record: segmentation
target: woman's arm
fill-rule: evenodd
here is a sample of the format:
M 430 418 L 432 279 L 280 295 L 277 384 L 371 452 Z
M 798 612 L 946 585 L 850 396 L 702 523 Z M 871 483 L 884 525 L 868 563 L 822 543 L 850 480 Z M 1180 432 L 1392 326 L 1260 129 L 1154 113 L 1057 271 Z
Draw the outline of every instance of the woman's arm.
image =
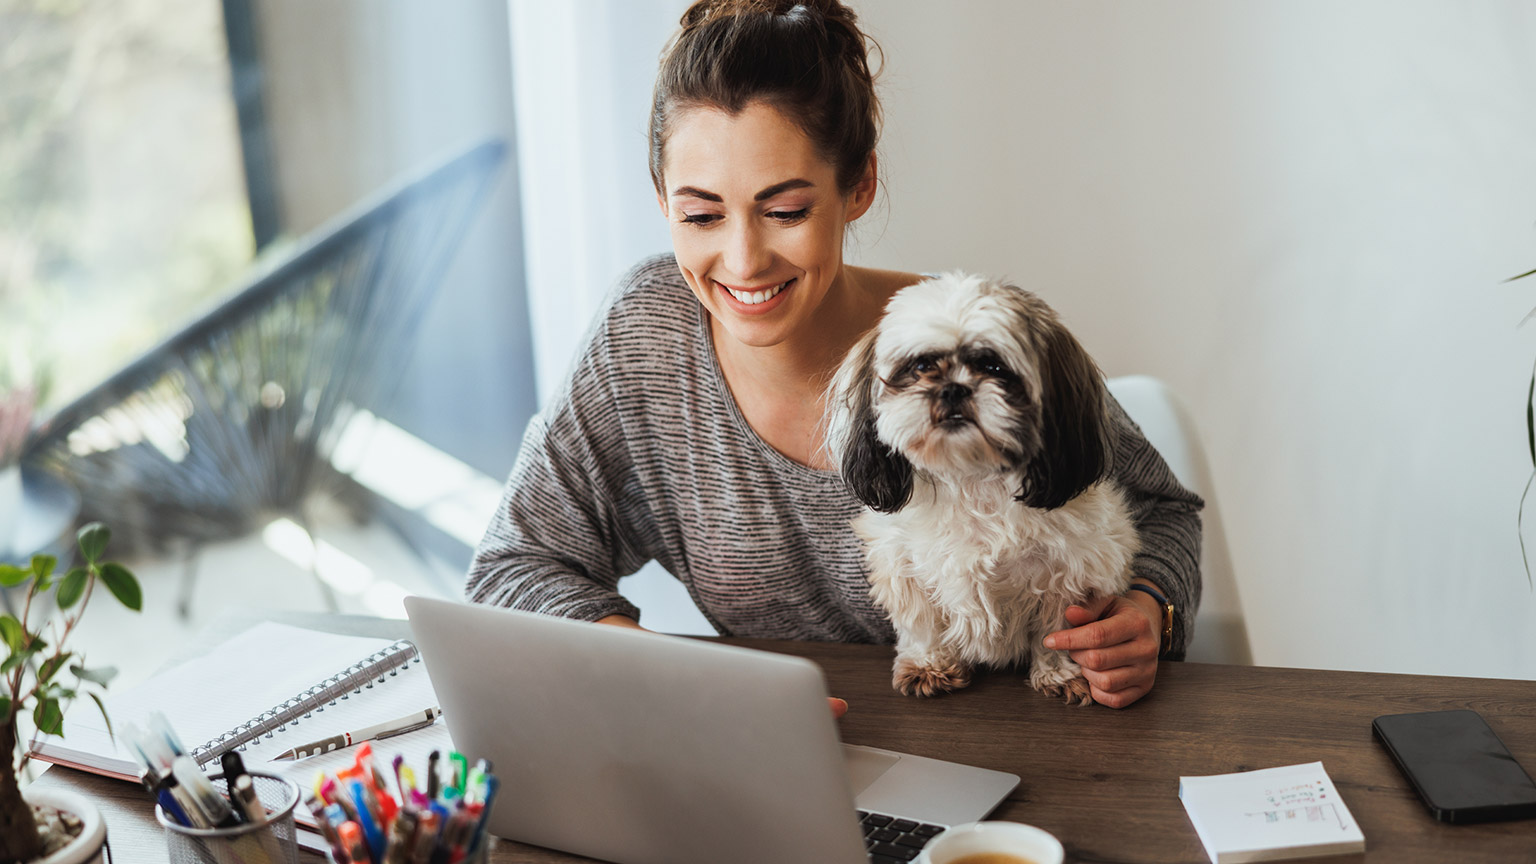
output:
M 1141 549 L 1132 564 L 1133 582 L 1151 586 L 1174 606 L 1172 633 L 1166 652 L 1162 649 L 1163 609 L 1153 597 L 1139 590 L 1069 608 L 1067 616 L 1071 628 L 1046 636 L 1045 647 L 1069 651 L 1074 661 L 1082 667 L 1095 701 L 1114 707 L 1130 705 L 1153 687 L 1158 659 L 1182 660 L 1193 633 L 1193 622 L 1201 591 L 1199 564 L 1202 500 L 1179 484 L 1165 462 L 1112 397 L 1107 397 L 1119 432 L 1112 476 L 1124 492 L 1140 537 Z
M 614 498 L 612 476 L 623 468 L 601 462 L 582 433 L 581 408 L 567 400 L 554 407 L 549 422 L 541 414 L 530 423 L 502 499 L 475 554 L 464 592 L 470 601 L 592 621 L 619 614 L 638 622 L 639 610 L 617 592 L 618 579 L 639 568 L 648 558 L 633 546 L 629 528 L 618 514 L 624 509 Z

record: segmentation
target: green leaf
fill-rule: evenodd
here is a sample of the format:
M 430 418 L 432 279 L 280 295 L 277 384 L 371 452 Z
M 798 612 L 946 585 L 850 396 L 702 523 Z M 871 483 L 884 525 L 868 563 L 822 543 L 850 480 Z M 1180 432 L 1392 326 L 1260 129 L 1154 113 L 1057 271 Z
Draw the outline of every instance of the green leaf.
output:
M 92 692 L 88 694 L 95 703 L 100 711 L 103 720 L 106 725 L 109 736 L 115 743 L 115 735 L 113 731 L 110 719 L 105 708 L 104 704 L 98 694 Z
M 1536 270 L 1532 270 L 1525 273 L 1504 280 L 1506 283 L 1529 277 L 1536 274 Z
M 58 700 L 50 697 L 40 699 L 34 711 L 33 716 L 35 725 L 38 730 L 49 734 L 62 735 L 62 712 L 59 707 Z
M 0 617 L 0 636 L 13 654 L 21 652 L 25 643 L 26 633 L 19 620 L 12 615 L 6 614 Z
M 131 572 L 118 563 L 110 562 L 101 566 L 100 577 L 114 596 L 126 607 L 136 612 L 142 609 L 142 594 L 138 581 Z
M 0 564 L 0 587 L 10 588 L 21 584 L 31 578 L 31 570 L 8 564 Z
M 19 652 L 11 654 L 3 663 L 0 663 L 0 676 L 6 675 L 25 662 L 31 656 L 30 652 Z
M 10 715 L 12 705 L 12 701 L 10 697 L 6 695 L 0 695 L 0 722 L 4 722 Z
M 110 530 L 100 522 L 93 522 L 81 528 L 77 535 L 77 543 L 82 554 L 88 563 L 97 563 L 103 554 L 111 536 Z
M 70 570 L 66 576 L 60 581 L 57 596 L 57 602 L 60 609 L 65 610 L 73 606 L 83 594 L 87 583 L 88 574 L 85 569 L 76 567 Z
M 47 658 L 40 667 L 37 674 L 38 682 L 44 684 L 48 683 L 52 678 L 68 661 L 73 656 L 73 652 L 66 652 L 56 657 Z
M 77 664 L 70 667 L 70 671 L 74 673 L 77 678 L 104 686 L 108 685 L 117 674 L 118 670 L 113 667 L 104 667 L 97 669 L 89 669 Z
M 1528 444 L 1533 466 L 1536 467 L 1536 370 L 1534 370 L 1530 386 L 1528 390 L 1527 417 Z
M 46 581 L 57 565 L 57 559 L 52 555 L 38 554 L 31 559 L 31 570 L 40 583 Z

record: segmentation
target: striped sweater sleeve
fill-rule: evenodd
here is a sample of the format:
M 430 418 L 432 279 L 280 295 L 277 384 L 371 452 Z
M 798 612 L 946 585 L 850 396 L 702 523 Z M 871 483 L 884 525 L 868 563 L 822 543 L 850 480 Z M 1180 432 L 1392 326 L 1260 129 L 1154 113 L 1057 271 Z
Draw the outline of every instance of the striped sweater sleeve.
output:
M 652 555 L 637 548 L 635 538 L 647 534 L 637 526 L 650 510 L 636 496 L 632 477 L 636 468 L 615 410 L 605 320 L 597 321 L 562 393 L 530 422 L 499 505 L 474 556 L 464 590 L 469 601 L 591 621 L 617 613 L 639 620 L 641 611 L 617 592 L 618 579 L 637 571 Z M 621 292 L 635 276 L 633 272 L 620 287 Z
M 1141 539 L 1141 549 L 1132 564 L 1133 575 L 1154 583 L 1175 607 L 1171 646 L 1164 659 L 1183 660 L 1193 634 L 1194 619 L 1201 595 L 1200 553 L 1202 538 L 1201 512 L 1205 502 L 1180 484 L 1164 460 L 1111 395 L 1111 411 L 1119 427 L 1114 466 L 1115 479 L 1124 491 Z

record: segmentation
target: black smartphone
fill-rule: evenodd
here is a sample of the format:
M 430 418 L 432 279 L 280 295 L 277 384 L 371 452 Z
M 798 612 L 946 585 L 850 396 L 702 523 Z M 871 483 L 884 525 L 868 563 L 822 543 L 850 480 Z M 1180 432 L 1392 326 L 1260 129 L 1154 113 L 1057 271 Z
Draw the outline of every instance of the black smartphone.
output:
M 1477 711 L 1466 709 L 1379 716 L 1371 723 L 1374 732 L 1437 820 L 1456 823 L 1499 821 L 1536 817 L 1536 785 Z

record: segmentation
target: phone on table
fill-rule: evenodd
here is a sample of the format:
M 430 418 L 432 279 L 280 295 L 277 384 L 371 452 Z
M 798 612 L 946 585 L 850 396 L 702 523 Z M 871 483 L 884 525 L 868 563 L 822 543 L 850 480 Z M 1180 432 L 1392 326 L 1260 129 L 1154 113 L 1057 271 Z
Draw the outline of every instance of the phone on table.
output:
M 1457 823 L 1497 821 L 1536 817 L 1536 784 L 1522 768 L 1479 713 L 1466 709 L 1379 716 L 1372 723 L 1374 735 L 1384 745 L 1436 820 Z

